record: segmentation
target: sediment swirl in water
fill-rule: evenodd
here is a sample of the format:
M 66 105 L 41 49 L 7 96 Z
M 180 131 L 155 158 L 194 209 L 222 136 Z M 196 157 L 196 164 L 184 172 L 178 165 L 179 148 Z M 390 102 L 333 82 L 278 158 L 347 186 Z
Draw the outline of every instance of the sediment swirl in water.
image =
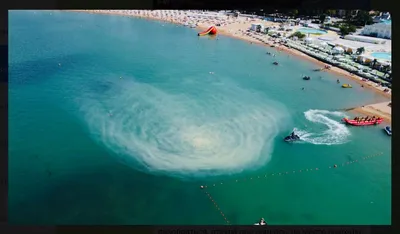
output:
M 96 97 L 86 97 L 81 107 L 93 136 L 115 153 L 127 159 L 132 159 L 143 168 L 152 171 L 174 172 L 180 174 L 206 175 L 238 172 L 251 166 L 257 165 L 262 166 L 269 160 L 272 150 L 272 142 L 287 115 L 283 107 L 255 93 L 233 85 L 210 84 L 201 86 L 195 83 L 184 86 L 171 88 L 167 91 L 150 85 L 131 81 L 126 81 L 114 85 L 107 93 Z M 179 87 L 181 91 L 177 92 Z

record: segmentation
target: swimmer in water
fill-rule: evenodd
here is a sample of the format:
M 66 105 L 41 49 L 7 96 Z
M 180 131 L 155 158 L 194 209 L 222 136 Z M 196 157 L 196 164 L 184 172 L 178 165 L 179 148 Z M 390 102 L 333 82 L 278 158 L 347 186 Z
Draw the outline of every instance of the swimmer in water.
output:
M 303 86 L 302 90 L 306 90 L 305 89 Z

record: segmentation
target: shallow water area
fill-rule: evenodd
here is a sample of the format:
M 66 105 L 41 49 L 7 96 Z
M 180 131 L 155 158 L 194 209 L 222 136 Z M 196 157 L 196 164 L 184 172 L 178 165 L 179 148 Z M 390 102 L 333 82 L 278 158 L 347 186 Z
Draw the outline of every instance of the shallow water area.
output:
M 212 40 L 208 37 L 198 37 L 195 29 L 161 22 L 118 16 L 56 11 L 9 11 L 9 222 L 20 224 L 227 224 L 199 185 L 210 185 L 209 192 L 232 224 L 252 224 L 262 216 L 270 224 L 390 224 L 391 202 L 391 142 L 380 126 L 356 128 L 343 125 L 340 119 L 352 115 L 341 110 L 385 100 L 382 96 L 366 91 L 352 81 L 347 81 L 354 89 L 343 89 L 336 83 L 337 79 L 346 80 L 326 72 L 314 72 L 316 65 L 273 49 L 218 35 L 219 40 Z M 307 174 L 289 174 L 251 182 L 253 177 L 297 171 L 308 168 L 315 169 Z M 289 144 L 282 141 L 294 128 L 304 141 Z M 333 170 L 328 167 L 356 160 L 351 165 Z M 303 81 L 304 74 L 313 77 L 310 81 Z M 383 153 L 378 157 L 362 158 L 376 153 Z M 266 52 L 276 53 L 276 57 L 268 56 Z M 279 66 L 271 65 L 278 60 Z

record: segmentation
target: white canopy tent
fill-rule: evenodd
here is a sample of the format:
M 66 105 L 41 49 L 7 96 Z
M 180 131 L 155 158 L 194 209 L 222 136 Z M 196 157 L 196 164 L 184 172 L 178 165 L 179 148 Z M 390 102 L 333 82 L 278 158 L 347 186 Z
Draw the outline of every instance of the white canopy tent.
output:
M 335 54 L 343 54 L 344 53 L 344 49 L 341 47 L 336 46 L 336 47 L 333 48 L 332 53 Z
M 327 42 L 323 41 L 319 43 L 320 46 L 325 48 L 329 46 Z
M 306 44 L 310 44 L 313 43 L 314 39 L 310 37 L 309 37 L 305 38 L 305 40 Z

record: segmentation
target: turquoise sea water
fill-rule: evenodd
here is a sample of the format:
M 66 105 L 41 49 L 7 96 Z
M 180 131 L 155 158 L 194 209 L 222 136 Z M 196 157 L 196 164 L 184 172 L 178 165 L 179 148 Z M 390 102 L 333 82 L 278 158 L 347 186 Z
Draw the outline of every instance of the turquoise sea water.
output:
M 207 190 L 231 224 L 252 224 L 263 216 L 269 224 L 391 224 L 391 140 L 379 126 L 361 128 L 344 126 L 339 121 L 345 115 L 353 115 L 336 110 L 385 100 L 375 94 L 365 91 L 355 83 L 328 73 L 314 72 L 316 65 L 265 47 L 222 36 L 217 39 L 197 36 L 197 30 L 166 23 L 118 16 L 52 11 L 9 11 L 9 223 L 18 224 L 225 224 L 225 220 L 199 186 L 210 185 Z M 281 140 L 295 127 L 301 136 L 303 143 L 287 144 Z M 335 79 L 352 84 L 354 89 L 341 89 Z M 301 173 L 297 171 L 307 167 L 315 170 Z M 310 81 L 301 80 L 302 75 L 312 76 Z M 377 153 L 383 153 L 378 157 L 361 159 Z M 276 57 L 268 56 L 266 52 L 277 53 Z M 347 166 L 340 166 L 347 161 L 355 161 Z M 266 174 L 266 180 L 257 178 Z M 336 163 L 338 168 L 328 169 Z M 271 65 L 278 60 L 279 66 Z
M 311 28 L 301 28 L 297 30 L 297 31 L 308 34 L 308 33 L 313 34 L 325 34 L 328 32 L 324 30 L 315 29 Z
M 391 62 L 391 53 L 387 52 L 373 52 L 375 53 L 371 53 L 371 57 L 372 56 L 378 59 L 390 60 Z

